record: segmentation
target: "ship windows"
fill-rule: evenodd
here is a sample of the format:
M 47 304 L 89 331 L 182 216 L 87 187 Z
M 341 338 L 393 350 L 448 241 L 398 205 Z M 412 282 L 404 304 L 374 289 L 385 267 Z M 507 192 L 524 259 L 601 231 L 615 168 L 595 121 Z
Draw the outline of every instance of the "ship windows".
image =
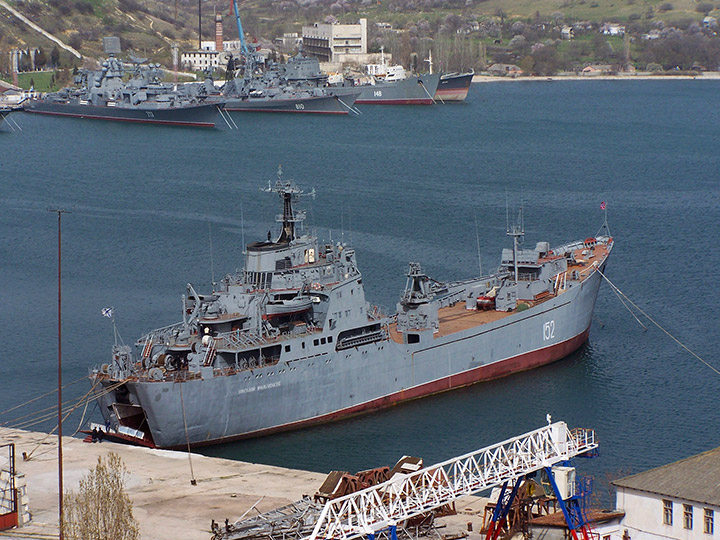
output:
M 277 259 L 275 264 L 276 268 L 276 271 L 279 271 L 291 268 L 292 267 L 292 263 L 290 257 L 284 257 L 283 259 L 278 260 Z
M 419 334 L 410 333 L 408 334 L 407 335 L 407 343 L 410 344 L 420 343 L 420 338 Z
M 285 345 L 285 352 L 290 352 L 291 348 L 291 346 L 289 345 Z
M 319 339 L 314 339 L 313 341 L 313 345 L 316 346 L 320 345 L 319 344 Z
M 328 336 L 327 341 L 329 342 L 327 343 L 331 343 L 333 342 L 333 338 L 332 336 Z
M 271 287 L 272 277 L 272 272 L 247 272 L 247 280 L 250 285 L 257 289 L 263 289 Z
M 320 339 L 320 343 L 324 345 L 325 343 L 326 345 L 326 337 L 325 339 L 324 337 Z
M 302 342 L 301 347 L 302 345 L 302 349 L 305 349 L 305 342 Z

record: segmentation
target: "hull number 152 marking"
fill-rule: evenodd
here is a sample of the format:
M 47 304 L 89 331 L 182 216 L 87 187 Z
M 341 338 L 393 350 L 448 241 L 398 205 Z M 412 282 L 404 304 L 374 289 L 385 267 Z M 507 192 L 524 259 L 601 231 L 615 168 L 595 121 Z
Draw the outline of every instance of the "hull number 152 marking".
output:
M 551 320 L 543 324 L 543 337 L 544 341 L 546 341 L 554 338 L 555 325 L 555 321 Z

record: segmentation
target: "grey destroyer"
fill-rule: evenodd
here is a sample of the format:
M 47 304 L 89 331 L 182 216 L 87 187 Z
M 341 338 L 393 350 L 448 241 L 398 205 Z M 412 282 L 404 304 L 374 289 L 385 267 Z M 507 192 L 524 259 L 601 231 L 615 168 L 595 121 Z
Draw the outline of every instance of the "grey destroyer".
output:
M 279 170 L 277 182 L 263 190 L 279 196 L 282 205 L 277 236 L 245 245 L 244 269 L 228 275 L 209 292 L 199 293 L 190 283 L 182 297 L 181 320 L 143 334 L 132 346 L 116 342 L 108 362 L 91 369 L 90 379 L 105 425 L 95 425 L 109 437 L 152 447 L 181 448 L 215 444 L 325 422 L 544 365 L 573 353 L 587 340 L 601 277 L 614 243 L 608 233 L 553 246 L 539 241 L 532 250 L 519 247 L 524 234 L 520 226 L 508 228 L 514 245 L 503 250 L 498 272 L 457 281 L 439 281 L 427 276 L 418 262 L 410 263 L 405 286 L 395 314 L 389 315 L 367 301 L 355 250 L 343 243 L 323 243 L 298 228 L 306 213 L 295 208 L 303 192 L 292 182 L 285 181 Z
M 223 103 L 209 102 L 178 92 L 173 84 L 160 81 L 161 72 L 159 64 L 143 65 L 145 59 L 135 59 L 133 72 L 129 81 L 124 81 L 125 73 L 124 64 L 116 55 L 120 51 L 119 42 L 112 38 L 104 38 L 105 51 L 110 56 L 103 62 L 100 70 L 80 70 L 75 80 L 76 86 L 30 100 L 24 104 L 24 112 L 56 116 L 150 124 L 214 128 L 219 114 L 218 107 Z

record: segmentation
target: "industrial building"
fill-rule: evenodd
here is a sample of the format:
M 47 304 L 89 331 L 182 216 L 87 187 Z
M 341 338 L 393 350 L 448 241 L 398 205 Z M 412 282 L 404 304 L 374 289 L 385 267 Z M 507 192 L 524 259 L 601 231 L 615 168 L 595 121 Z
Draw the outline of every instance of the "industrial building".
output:
M 356 24 L 334 24 L 316 23 L 312 26 L 303 26 L 302 33 L 303 52 L 308 55 L 316 57 L 322 62 L 340 63 L 350 61 L 364 62 L 367 54 L 367 19 L 363 18 Z

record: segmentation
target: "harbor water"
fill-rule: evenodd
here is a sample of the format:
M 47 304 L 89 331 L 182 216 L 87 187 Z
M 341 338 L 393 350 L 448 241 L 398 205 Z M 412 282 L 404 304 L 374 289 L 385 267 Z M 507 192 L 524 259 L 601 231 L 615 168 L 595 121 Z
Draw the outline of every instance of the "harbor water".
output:
M 600 202 L 606 202 L 610 229 L 616 241 L 607 276 L 658 323 L 716 369 L 720 369 L 717 277 L 720 249 L 716 236 L 720 219 L 720 81 L 586 81 L 474 84 L 466 103 L 428 107 L 360 107 L 362 116 L 235 115 L 239 130 L 194 130 L 15 115 L 23 131 L 0 130 L 0 412 L 55 389 L 57 370 L 57 217 L 48 207 L 69 209 L 63 217 L 63 364 L 64 396 L 71 404 L 88 391 L 87 368 L 108 362 L 114 329 L 101 310 L 112 305 L 121 337 L 128 343 L 152 328 L 179 321 L 182 295 L 189 281 L 201 292 L 242 265 L 242 243 L 267 237 L 279 200 L 258 190 L 274 179 L 278 167 L 315 196 L 300 201 L 309 216 L 305 224 L 324 240 L 355 245 L 368 300 L 392 312 L 404 287 L 407 262 L 416 260 L 436 280 L 466 277 L 498 267 L 501 249 L 512 244 L 505 234 L 507 219 L 523 208 L 527 246 L 546 239 L 553 245 L 594 235 L 604 220 Z M 317 471 L 364 469 L 393 463 L 404 454 L 423 456 L 428 464 L 543 426 L 547 412 L 570 425 L 595 428 L 600 442 L 600 458 L 580 464 L 580 474 L 594 474 L 599 497 L 607 501 L 606 480 L 670 462 L 720 445 L 720 376 L 643 318 L 644 330 L 606 284 L 602 285 L 588 344 L 573 356 L 549 366 L 323 426 L 205 449 L 211 455 Z M 55 426 L 51 395 L 0 416 L 0 423 L 48 431 Z M 84 410 L 80 406 L 65 423 L 65 434 L 75 431 Z M 91 405 L 84 417 L 100 418 Z

